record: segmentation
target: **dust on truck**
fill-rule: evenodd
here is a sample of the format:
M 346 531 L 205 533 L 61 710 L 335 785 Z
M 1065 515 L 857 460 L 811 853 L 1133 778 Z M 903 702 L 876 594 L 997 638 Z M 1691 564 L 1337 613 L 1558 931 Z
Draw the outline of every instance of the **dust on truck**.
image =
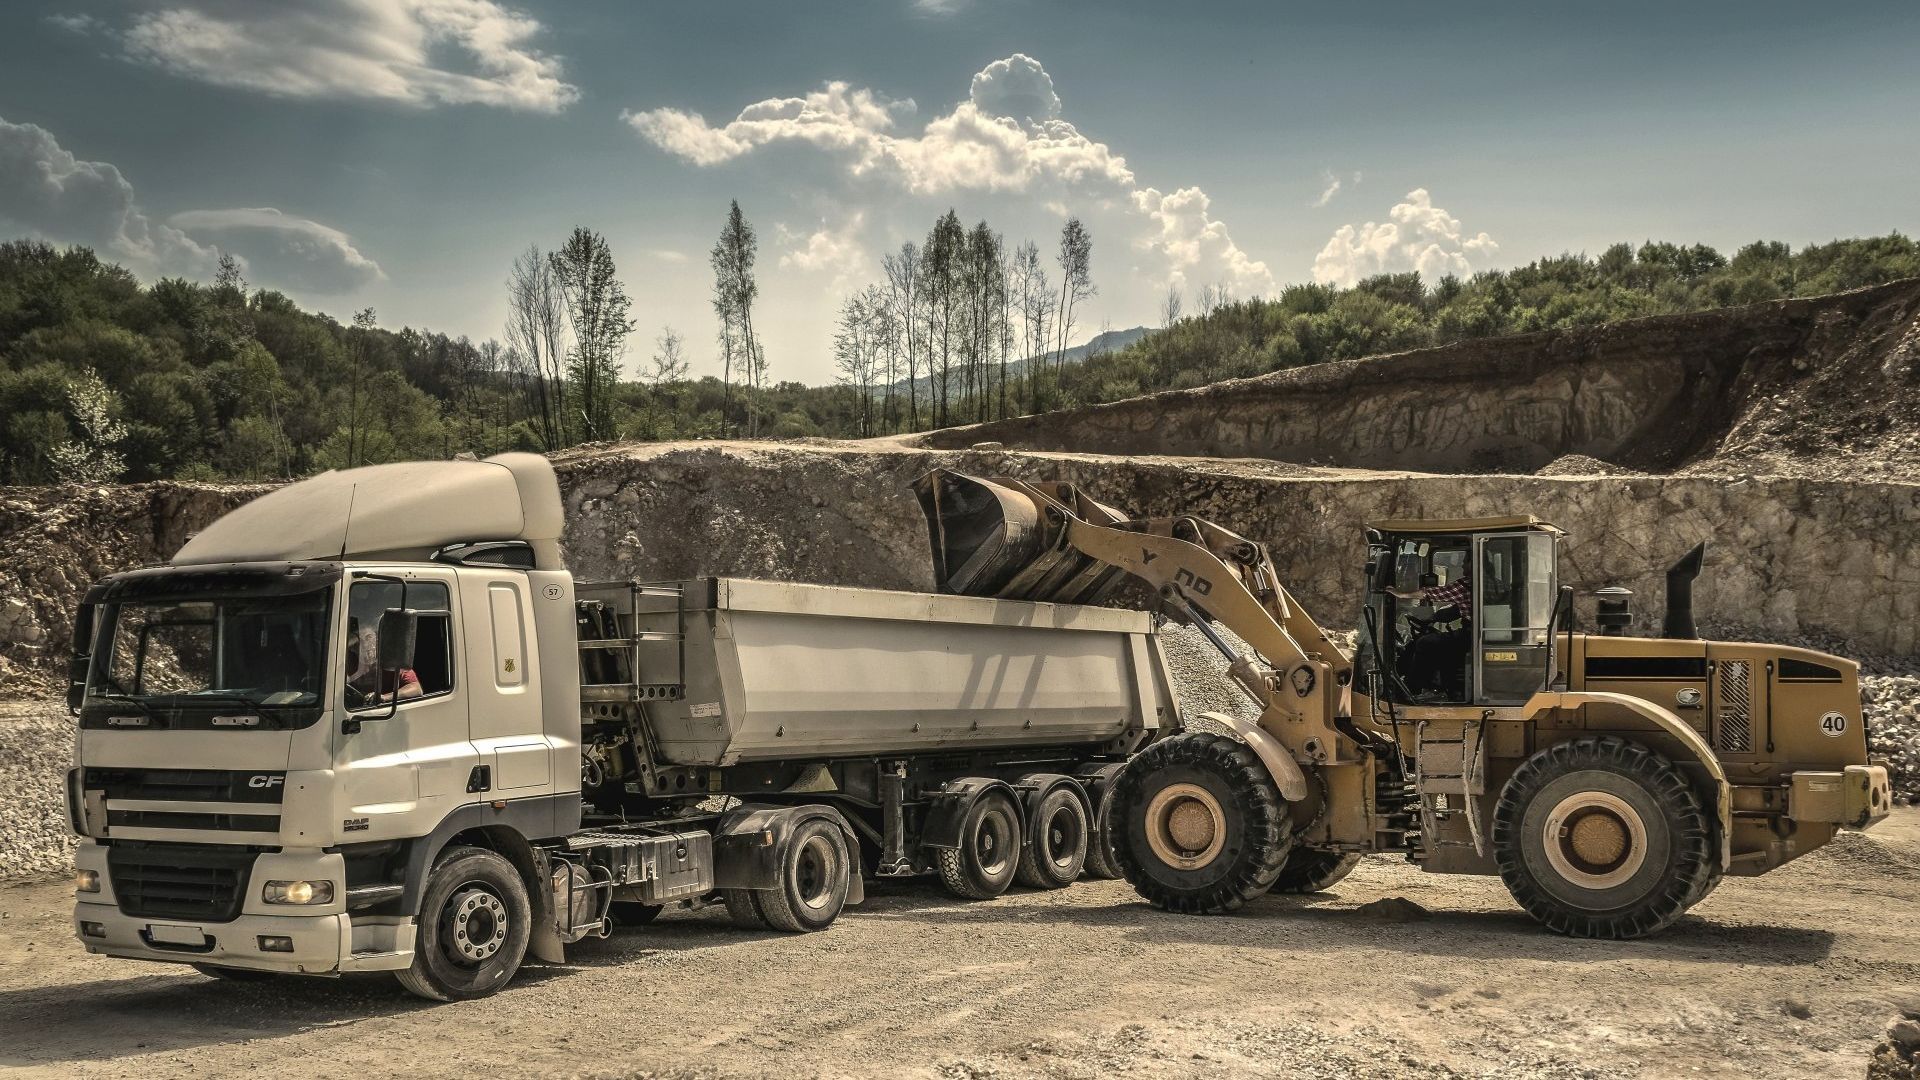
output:
M 567 943 L 653 918 L 668 903 L 722 902 L 735 923 L 791 931 L 821 930 L 863 895 L 862 875 L 935 874 L 957 896 L 990 899 L 1014 882 L 1060 888 L 1087 871 L 1118 876 L 1095 832 L 1120 764 L 1179 720 L 1150 615 L 1088 607 L 709 577 L 668 583 L 576 583 L 561 561 L 562 501 L 547 461 L 514 453 L 483 461 L 395 464 L 329 473 L 274 491 L 214 522 L 164 565 L 106 577 L 90 590 L 77 619 L 69 699 L 80 726 L 67 803 L 78 846 L 75 933 L 91 953 L 189 963 L 214 976 L 391 970 L 415 994 L 442 1000 L 484 996 L 507 984 L 526 956 L 558 963 Z

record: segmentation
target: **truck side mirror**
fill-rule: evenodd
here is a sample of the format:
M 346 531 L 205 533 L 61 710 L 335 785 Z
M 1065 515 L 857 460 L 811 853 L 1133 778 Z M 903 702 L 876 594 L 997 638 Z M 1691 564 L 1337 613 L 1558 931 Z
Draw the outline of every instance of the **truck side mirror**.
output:
M 378 630 L 378 666 L 381 671 L 395 671 L 413 666 L 416 644 L 418 617 L 415 611 L 404 609 L 387 609 L 381 614 Z
M 66 702 L 70 712 L 77 714 L 83 701 L 90 667 L 90 655 L 93 645 L 96 605 L 92 603 L 83 603 L 77 612 L 71 640 L 72 645 L 68 671 L 68 685 L 66 693 Z

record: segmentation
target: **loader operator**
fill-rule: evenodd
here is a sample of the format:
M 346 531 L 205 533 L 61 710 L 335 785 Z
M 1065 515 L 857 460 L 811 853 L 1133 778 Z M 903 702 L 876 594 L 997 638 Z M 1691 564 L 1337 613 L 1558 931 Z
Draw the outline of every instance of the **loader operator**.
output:
M 1463 698 L 1465 665 L 1472 632 L 1471 612 L 1472 582 L 1470 574 L 1463 574 L 1458 580 L 1442 585 L 1426 585 L 1409 593 L 1388 589 L 1397 597 L 1424 603 L 1437 615 L 1450 606 L 1455 609 L 1460 626 L 1452 630 L 1426 633 L 1411 642 L 1409 661 L 1410 685 L 1417 698 Z

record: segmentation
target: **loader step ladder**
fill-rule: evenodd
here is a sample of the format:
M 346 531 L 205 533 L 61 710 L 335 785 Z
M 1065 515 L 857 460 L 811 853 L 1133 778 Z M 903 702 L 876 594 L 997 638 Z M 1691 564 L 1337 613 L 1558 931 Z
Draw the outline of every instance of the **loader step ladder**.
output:
M 1452 722 L 1419 721 L 1416 727 L 1416 791 L 1419 797 L 1421 825 L 1428 844 L 1448 843 L 1438 840 L 1437 820 L 1459 808 L 1464 810 L 1473 847 L 1478 855 L 1486 855 L 1486 839 L 1480 818 L 1480 798 L 1485 792 L 1485 748 L 1483 720 L 1461 720 L 1457 733 Z M 1446 803 L 1445 809 L 1439 808 L 1442 798 Z
M 685 587 L 680 584 L 654 584 L 630 582 L 582 583 L 576 590 L 581 661 L 580 701 L 584 704 L 614 704 L 682 700 L 685 690 L 687 618 Z M 642 625 L 654 626 L 670 613 L 673 630 L 642 629 Z M 662 679 L 661 663 L 669 653 L 672 657 L 671 679 Z

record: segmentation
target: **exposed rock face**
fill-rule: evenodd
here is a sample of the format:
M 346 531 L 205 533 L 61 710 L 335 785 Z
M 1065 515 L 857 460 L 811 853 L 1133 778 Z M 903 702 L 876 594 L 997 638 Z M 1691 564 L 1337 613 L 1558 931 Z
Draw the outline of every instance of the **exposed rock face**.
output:
M 1844 463 L 1850 474 L 1900 479 L 1920 456 L 1914 413 L 1920 392 L 1920 281 L 1907 281 L 1849 293 L 1494 339 L 1296 369 L 1078 409 L 932 432 L 907 441 L 950 450 L 994 440 L 1011 449 L 1269 459 L 1355 468 L 1452 472 L 1531 472 L 1564 455 L 1577 454 L 1642 471 L 1789 472 L 1808 476 L 1814 463 Z
M 1665 569 L 1699 539 L 1710 540 L 1708 562 L 1694 592 L 1701 622 L 1742 624 L 1771 635 L 1829 634 L 1851 651 L 1910 657 L 1920 653 L 1920 485 L 1777 478 L 1362 475 L 1235 463 L 990 452 L 945 453 L 871 444 L 682 443 L 569 452 L 556 459 L 569 518 L 568 561 L 581 578 L 670 578 L 716 573 L 907 589 L 933 586 L 924 523 L 908 485 L 935 464 L 983 474 L 1071 480 L 1119 508 L 1138 514 L 1194 513 L 1269 544 L 1290 588 L 1324 623 L 1343 628 L 1355 618 L 1367 520 L 1531 512 L 1568 529 L 1563 578 L 1584 597 L 1603 585 L 1622 584 L 1636 591 L 1637 633 L 1658 626 Z M 198 527 L 265 488 L 155 484 L 126 488 L 0 493 L 0 526 L 9 555 L 0 573 L 0 626 L 0 696 L 46 693 L 58 685 L 74 608 L 90 582 L 105 574 L 165 559 Z

